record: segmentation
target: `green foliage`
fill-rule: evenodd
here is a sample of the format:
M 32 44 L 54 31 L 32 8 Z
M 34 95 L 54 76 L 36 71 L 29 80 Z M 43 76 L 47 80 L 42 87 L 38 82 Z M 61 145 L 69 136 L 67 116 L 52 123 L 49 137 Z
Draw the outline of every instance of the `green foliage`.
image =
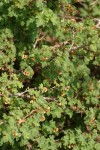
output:
M 98 20 L 100 23 L 100 4 L 99 0 L 95 1 L 91 0 L 82 1 L 80 0 L 16 0 L 1 0 L 0 3 L 0 75 L 0 149 L 4 150 L 8 149 L 13 150 L 70 150 L 99 150 L 100 146 L 100 110 L 99 112 L 100 105 L 99 101 L 100 97 L 100 29 L 100 25 L 98 25 Z

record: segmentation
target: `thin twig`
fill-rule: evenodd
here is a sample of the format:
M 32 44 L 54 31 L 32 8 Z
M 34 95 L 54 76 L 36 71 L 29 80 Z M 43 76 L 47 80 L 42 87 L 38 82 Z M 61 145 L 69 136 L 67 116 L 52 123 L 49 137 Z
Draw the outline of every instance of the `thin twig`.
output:
M 69 19 L 75 19 L 77 22 L 77 20 L 81 21 L 85 20 L 81 17 L 72 16 L 66 15 L 59 15 L 60 18 Z
M 85 46 L 81 45 L 79 46 L 75 46 L 71 48 L 70 52 L 73 51 L 80 49 L 78 48 L 83 48 Z
M 17 97 L 30 99 L 34 96 L 32 96 L 28 94 L 25 93 L 27 92 L 20 92 L 22 93 L 11 94 L 11 92 L 9 96 L 12 97 Z M 43 99 L 49 102 L 51 101 L 55 101 L 56 99 L 56 97 L 43 97 Z M 0 96 L 3 97 L 3 95 L 4 94 L 0 93 Z
M 95 18 L 92 20 L 96 22 L 96 28 L 100 29 L 100 19 L 99 18 Z
M 39 41 L 42 41 L 44 39 L 45 35 L 43 35 L 41 29 L 39 34 L 38 37 L 33 45 L 33 48 L 37 48 L 36 47 Z
M 37 110 L 33 110 L 23 118 L 25 119 L 29 117 L 35 113 L 36 111 Z
M 54 97 L 43 97 L 46 101 L 50 102 L 51 101 L 55 101 L 57 99 Z
M 33 48 L 36 48 L 36 46 L 38 42 L 43 40 L 44 36 L 41 37 L 36 39 L 35 44 L 34 42 Z
M 98 4 L 99 6 L 100 2 L 99 0 L 96 0 L 92 2 L 90 6 L 93 8 L 94 7 Z
M 67 41 L 63 41 L 65 42 L 62 42 L 53 46 L 50 46 L 51 49 L 54 49 L 59 48 L 68 44 L 70 43 Z
M 14 96 L 19 96 L 19 97 L 23 95 L 28 92 L 28 89 L 27 89 L 23 92 L 14 94 Z

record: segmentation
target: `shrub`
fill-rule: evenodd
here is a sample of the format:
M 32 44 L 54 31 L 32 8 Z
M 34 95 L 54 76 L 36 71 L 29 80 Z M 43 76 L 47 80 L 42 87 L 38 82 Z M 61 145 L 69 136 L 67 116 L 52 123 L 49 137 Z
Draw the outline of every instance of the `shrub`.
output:
M 100 124 L 99 125 L 100 117 L 99 109 L 100 107 L 99 101 L 100 97 L 99 93 L 100 91 L 100 53 L 99 49 L 100 43 L 99 35 L 100 25 L 99 15 L 100 5 L 99 1 L 88 0 L 84 1 L 78 0 L 16 0 L 13 1 L 9 0 L 1 0 L 0 3 L 0 59 L 0 142 L 1 150 L 17 150 L 21 149 L 30 150 L 67 150 L 71 149 L 76 150 L 99 150 L 100 146 L 100 138 L 99 134 Z

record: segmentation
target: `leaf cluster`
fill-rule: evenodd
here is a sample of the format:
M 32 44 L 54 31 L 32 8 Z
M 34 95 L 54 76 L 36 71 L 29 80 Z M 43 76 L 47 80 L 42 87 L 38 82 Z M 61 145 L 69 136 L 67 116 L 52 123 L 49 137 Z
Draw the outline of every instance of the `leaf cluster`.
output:
M 89 0 L 84 1 L 78 0 L 13 0 L 1 0 L 0 3 L 0 75 L 0 150 L 21 150 L 19 149 L 27 150 L 99 150 L 100 146 L 100 102 L 99 104 L 100 96 L 100 31 L 99 33 L 100 28 L 99 9 L 100 5 L 99 1 Z

